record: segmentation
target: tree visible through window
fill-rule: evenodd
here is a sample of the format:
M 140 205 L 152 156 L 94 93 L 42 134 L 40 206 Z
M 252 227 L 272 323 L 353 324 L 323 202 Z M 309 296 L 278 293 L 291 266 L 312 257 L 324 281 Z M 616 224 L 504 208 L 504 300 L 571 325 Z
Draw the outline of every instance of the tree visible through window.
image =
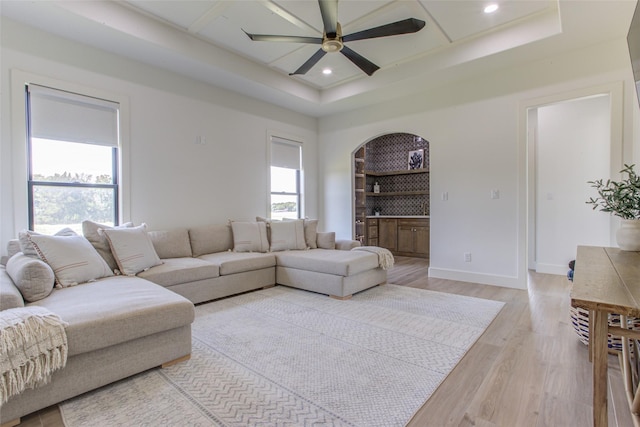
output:
M 108 225 L 118 224 L 118 104 L 93 98 L 29 84 L 28 89 L 28 113 L 29 132 L 28 147 L 29 157 L 28 178 L 29 226 L 33 230 L 47 234 L 51 234 L 64 227 L 69 227 L 81 233 L 81 221 L 88 219 Z
M 272 138 L 271 143 L 271 172 L 270 176 L 271 188 L 271 219 L 280 219 L 287 218 L 296 219 L 301 217 L 301 144 L 296 142 L 276 138 Z

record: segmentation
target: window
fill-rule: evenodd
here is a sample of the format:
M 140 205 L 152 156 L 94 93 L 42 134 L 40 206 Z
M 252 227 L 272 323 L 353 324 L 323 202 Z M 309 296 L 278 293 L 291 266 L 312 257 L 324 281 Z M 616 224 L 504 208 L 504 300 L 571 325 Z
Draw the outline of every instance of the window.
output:
M 271 219 L 277 219 L 289 218 L 296 219 L 301 217 L 301 157 L 302 145 L 298 142 L 272 137 L 271 140 L 271 167 L 270 171 L 271 195 L 270 205 L 271 207 Z
M 119 223 L 118 211 L 119 189 L 118 180 L 119 104 L 112 102 L 41 86 L 29 84 L 27 88 L 28 167 L 27 174 L 29 229 L 50 235 L 64 227 L 69 227 L 80 233 L 82 220 L 88 219 L 109 225 L 115 225 Z

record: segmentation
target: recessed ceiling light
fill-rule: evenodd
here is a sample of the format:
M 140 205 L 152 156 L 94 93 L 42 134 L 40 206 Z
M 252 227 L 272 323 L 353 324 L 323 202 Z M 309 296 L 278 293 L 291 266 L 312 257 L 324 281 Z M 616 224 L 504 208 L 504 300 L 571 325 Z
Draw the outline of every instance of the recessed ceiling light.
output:
M 329 68 L 324 68 L 322 71 L 322 72 L 324 75 L 328 75 L 332 74 L 332 70 Z
M 499 6 L 497 5 L 499 4 L 494 3 L 487 5 L 484 9 L 484 13 L 488 13 L 486 14 L 492 13 L 498 10 Z

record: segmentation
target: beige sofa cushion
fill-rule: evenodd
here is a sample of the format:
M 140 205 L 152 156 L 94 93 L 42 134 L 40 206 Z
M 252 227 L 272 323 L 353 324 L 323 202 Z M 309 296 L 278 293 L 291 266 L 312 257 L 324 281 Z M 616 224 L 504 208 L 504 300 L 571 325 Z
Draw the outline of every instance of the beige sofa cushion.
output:
M 0 310 L 4 310 L 12 308 L 24 307 L 24 300 L 19 290 L 15 286 L 4 266 L 0 266 Z
M 203 255 L 199 259 L 219 266 L 221 276 L 248 271 L 257 270 L 276 266 L 276 259 L 273 254 L 265 253 L 255 253 L 219 252 L 219 253 Z
M 280 221 L 272 221 L 270 224 L 270 250 L 273 252 L 287 250 L 302 250 L 307 248 L 305 238 L 304 225 L 303 220 L 299 219 L 300 220 Z
M 56 286 L 61 287 L 73 286 L 100 278 L 114 275 L 112 271 L 104 260 L 85 237 L 76 235 L 68 236 L 60 236 L 38 235 L 32 234 L 27 237 L 36 249 L 39 257 L 51 267 L 55 275 Z
M 149 231 L 148 234 L 152 242 L 157 254 L 161 259 L 170 258 L 191 257 L 192 253 L 191 244 L 189 238 L 189 233 L 187 229 L 174 229 L 176 230 L 162 231 Z
M 179 258 L 171 258 L 163 259 L 163 264 L 151 268 L 138 274 L 138 277 L 144 278 L 162 286 L 169 286 L 218 277 L 220 275 L 218 266 L 196 258 L 185 257 Z
M 266 223 L 260 221 L 252 222 L 232 221 L 231 225 L 233 236 L 233 250 L 236 252 L 258 252 L 263 253 L 269 251 L 269 243 L 266 228 Z
M 132 276 L 140 272 L 162 263 L 156 252 L 149 236 L 146 230 L 146 223 L 136 227 L 126 228 L 99 229 L 98 232 L 105 235 L 117 264 L 119 269 L 122 274 Z
M 177 294 L 148 281 L 136 277 L 114 276 L 81 286 L 54 290 L 48 297 L 32 304 L 44 307 L 57 314 L 70 325 L 66 329 L 69 347 L 69 356 L 103 348 L 153 334 L 190 324 L 194 319 L 194 308 L 191 302 Z
M 198 257 L 205 254 L 228 251 L 233 249 L 233 235 L 230 225 L 208 225 L 189 229 L 189 235 L 193 257 Z
M 6 267 L 6 271 L 22 295 L 25 301 L 32 302 L 37 301 L 49 295 L 54 288 L 55 280 L 55 276 L 53 271 L 50 266 L 41 260 L 27 256 L 20 252 L 9 258 Z
M 378 267 L 378 258 L 376 254 L 359 251 L 346 251 L 315 249 L 304 251 L 293 251 L 279 252 L 275 254 L 278 266 L 287 267 L 317 272 L 343 276 L 348 276 L 357 274 L 364 271 L 374 269 Z
M 133 227 L 133 223 L 130 222 L 114 227 L 94 222 L 86 219 L 82 224 L 83 235 L 89 240 L 99 254 L 108 264 L 111 270 L 117 270 L 118 268 L 117 264 L 114 258 L 110 247 L 105 235 L 99 232 L 100 229 L 125 228 Z
M 330 249 L 332 250 L 336 248 L 335 232 L 321 232 L 317 234 L 317 248 L 324 249 Z

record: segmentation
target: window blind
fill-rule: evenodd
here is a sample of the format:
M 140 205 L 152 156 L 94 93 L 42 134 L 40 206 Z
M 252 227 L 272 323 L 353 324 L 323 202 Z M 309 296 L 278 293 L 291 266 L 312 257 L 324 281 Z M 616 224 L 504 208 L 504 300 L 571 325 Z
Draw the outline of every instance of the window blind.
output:
M 271 166 L 284 168 L 301 170 L 301 143 L 284 139 L 272 137 L 271 142 Z
M 118 147 L 118 118 L 119 104 L 104 100 L 85 96 L 37 85 L 29 84 L 28 86 L 31 117 L 31 136 L 37 138 L 100 145 L 114 147 Z

